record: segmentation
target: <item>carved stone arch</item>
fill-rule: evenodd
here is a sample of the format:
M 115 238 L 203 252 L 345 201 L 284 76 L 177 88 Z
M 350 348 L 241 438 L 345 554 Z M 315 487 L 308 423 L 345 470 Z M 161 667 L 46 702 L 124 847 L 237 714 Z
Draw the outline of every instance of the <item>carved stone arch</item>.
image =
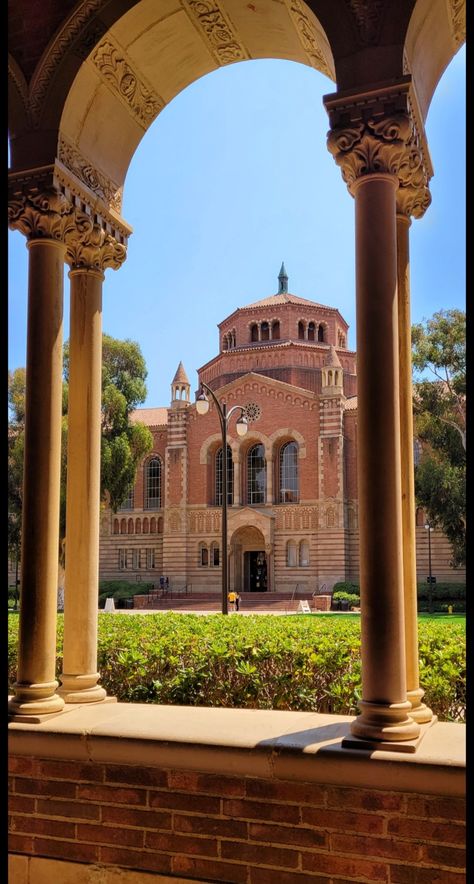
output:
M 254 444 L 263 444 L 265 451 L 265 459 L 267 460 L 272 457 L 272 446 L 270 437 L 269 437 L 262 433 L 254 431 L 249 431 L 243 438 L 240 447 L 241 456 L 245 458 L 249 450 Z
M 268 439 L 274 453 L 285 441 L 295 441 L 298 445 L 298 459 L 306 458 L 306 443 L 302 434 L 293 428 L 288 427 L 286 428 L 280 428 L 273 433 Z
M 222 445 L 222 436 L 220 432 L 207 437 L 205 441 L 201 444 L 199 459 L 199 463 L 208 465 L 212 463 L 212 458 L 216 452 L 220 445 Z

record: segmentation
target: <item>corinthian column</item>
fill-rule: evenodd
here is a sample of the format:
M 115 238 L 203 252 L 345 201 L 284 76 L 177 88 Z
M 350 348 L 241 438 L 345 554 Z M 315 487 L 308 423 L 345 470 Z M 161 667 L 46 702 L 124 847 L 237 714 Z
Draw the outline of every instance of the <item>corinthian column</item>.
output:
M 328 145 L 355 200 L 358 400 L 358 491 L 359 497 L 362 660 L 362 700 L 358 703 L 361 714 L 352 724 L 351 730 L 356 740 L 349 739 L 346 744 L 396 747 L 419 737 L 420 727 L 411 717 L 412 705 L 407 696 L 402 510 L 399 337 L 396 202 L 397 189 L 411 183 L 413 167 L 414 125 L 409 110 L 409 83 L 405 80 L 389 90 L 348 97 L 327 97 L 326 102 L 332 126 L 328 136 Z
M 424 692 L 419 683 L 417 600 L 416 543 L 413 440 L 413 411 L 409 266 L 409 241 L 410 213 L 414 207 L 410 198 L 412 189 L 400 188 L 397 201 L 398 308 L 399 326 L 400 404 L 401 458 L 403 557 L 406 668 L 407 676 L 407 698 L 412 704 L 411 717 L 422 724 L 433 719 L 432 711 L 422 701 Z
M 73 205 L 61 192 L 51 187 L 43 187 L 39 178 L 36 183 L 14 186 L 9 206 L 9 226 L 26 234 L 29 254 L 26 395 L 21 564 L 22 571 L 17 680 L 9 707 L 12 717 L 41 715 L 60 711 L 65 703 L 55 692 L 58 683 L 55 679 L 59 530 L 62 381 L 63 283 L 66 234 L 74 226 Z
M 106 267 L 119 268 L 126 257 L 125 246 L 118 243 L 99 226 L 83 216 L 74 236 L 69 239 L 66 259 L 71 267 L 69 275 L 71 282 L 67 472 L 66 541 L 63 671 L 59 693 L 67 703 L 96 702 L 105 699 L 106 691 L 98 685 L 97 654 L 100 486 L 101 417 L 102 321 L 102 284 Z

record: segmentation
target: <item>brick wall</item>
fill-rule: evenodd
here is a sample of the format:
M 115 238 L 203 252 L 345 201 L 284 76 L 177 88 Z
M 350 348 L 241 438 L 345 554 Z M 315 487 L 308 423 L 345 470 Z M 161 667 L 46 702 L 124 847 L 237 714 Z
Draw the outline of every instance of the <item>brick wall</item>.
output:
M 10 853 L 184 876 L 194 879 L 232 884 L 344 884 L 351 882 L 385 882 L 389 884 L 465 884 L 465 801 L 459 798 L 238 776 L 227 776 L 189 771 L 117 764 L 99 764 L 11 755 L 10 760 Z

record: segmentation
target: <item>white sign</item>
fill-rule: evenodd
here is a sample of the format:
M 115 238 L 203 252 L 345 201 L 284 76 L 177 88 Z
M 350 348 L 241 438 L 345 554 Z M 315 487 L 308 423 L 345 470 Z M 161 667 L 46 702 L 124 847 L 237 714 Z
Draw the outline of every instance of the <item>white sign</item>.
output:
M 115 605 L 113 597 L 111 597 L 106 599 L 104 610 L 106 612 L 114 612 L 115 610 Z
M 298 612 L 303 613 L 311 613 L 311 610 L 309 604 L 307 600 L 300 600 L 298 608 Z

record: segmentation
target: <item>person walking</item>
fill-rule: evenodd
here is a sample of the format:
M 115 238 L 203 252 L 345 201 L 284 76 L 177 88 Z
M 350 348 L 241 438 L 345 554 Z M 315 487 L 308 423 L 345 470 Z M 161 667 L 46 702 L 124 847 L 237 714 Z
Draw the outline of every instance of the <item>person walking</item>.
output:
M 235 608 L 237 612 L 239 611 L 240 603 L 240 596 L 238 592 L 236 592 L 235 595 Z
M 236 594 L 232 589 L 228 594 L 228 600 L 230 608 L 231 611 L 235 611 L 236 595 Z

